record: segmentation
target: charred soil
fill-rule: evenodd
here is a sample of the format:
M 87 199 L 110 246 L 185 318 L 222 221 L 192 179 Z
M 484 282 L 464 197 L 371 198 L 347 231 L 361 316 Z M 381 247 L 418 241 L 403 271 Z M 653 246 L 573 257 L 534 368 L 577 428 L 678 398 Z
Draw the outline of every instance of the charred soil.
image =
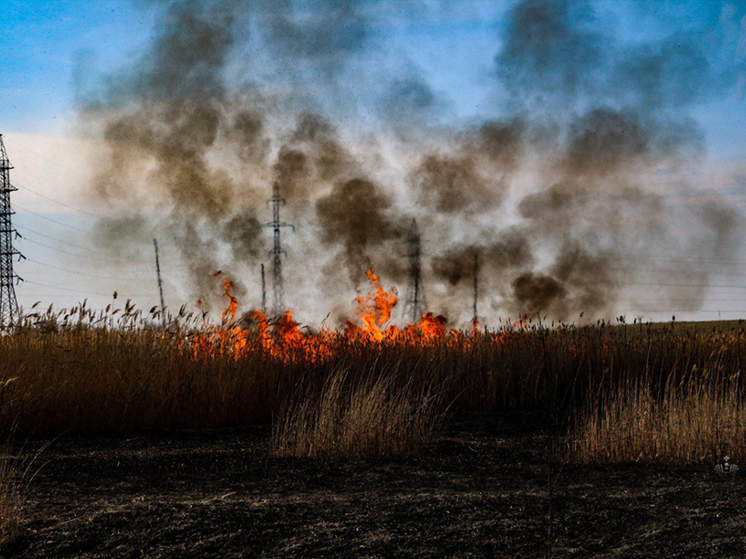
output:
M 590 557 L 743 557 L 746 552 L 746 478 L 742 471 L 726 478 L 714 474 L 712 463 L 677 467 L 639 464 L 576 466 L 545 461 L 548 438 L 536 418 L 480 416 L 451 420 L 439 444 L 431 452 L 414 458 L 330 461 L 269 457 L 270 427 L 179 431 L 108 438 L 62 436 L 40 451 L 44 441 L 27 441 L 22 452 L 42 466 L 29 485 L 23 534 L 2 553 L 10 557 L 38 558 L 187 557 L 346 557 L 460 557 Z

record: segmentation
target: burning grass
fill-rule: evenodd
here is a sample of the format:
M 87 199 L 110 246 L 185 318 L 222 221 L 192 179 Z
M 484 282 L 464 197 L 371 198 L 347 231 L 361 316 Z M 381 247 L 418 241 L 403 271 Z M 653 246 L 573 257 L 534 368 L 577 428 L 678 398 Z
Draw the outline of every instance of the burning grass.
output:
M 0 382 L 5 383 L 0 404 L 0 427 L 34 433 L 109 432 L 201 426 L 218 427 L 279 419 L 274 432 L 274 453 L 313 456 L 398 454 L 425 449 L 437 431 L 445 402 L 458 412 L 544 411 L 567 440 L 567 456 L 577 461 L 656 460 L 702 460 L 721 452 L 746 459 L 743 413 L 745 396 L 741 372 L 746 359 L 746 334 L 740 323 L 720 331 L 639 325 L 541 326 L 528 319 L 499 330 L 477 329 L 461 331 L 448 328 L 445 319 L 427 313 L 420 323 L 398 328 L 388 324 L 397 293 L 383 289 L 379 278 L 369 270 L 370 293 L 359 295 L 357 319 L 339 330 L 302 330 L 289 311 L 272 321 L 256 310 L 238 317 L 239 304 L 225 281 L 226 309 L 218 325 L 183 311 L 168 319 L 168 329 L 152 327 L 161 322 L 156 309 L 147 317 L 128 302 L 123 308 L 94 313 L 84 305 L 65 312 L 32 312 L 0 337 Z

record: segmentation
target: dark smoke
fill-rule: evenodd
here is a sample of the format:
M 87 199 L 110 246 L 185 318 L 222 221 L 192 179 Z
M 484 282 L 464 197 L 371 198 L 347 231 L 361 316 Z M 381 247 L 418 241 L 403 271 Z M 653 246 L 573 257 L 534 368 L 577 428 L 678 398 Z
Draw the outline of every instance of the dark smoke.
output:
M 422 227 L 425 289 L 435 312 L 448 308 L 452 318 L 469 316 L 473 257 L 479 254 L 481 306 L 503 314 L 538 312 L 559 318 L 609 315 L 636 302 L 627 286 L 643 280 L 666 283 L 651 261 L 685 253 L 689 257 L 726 257 L 734 251 L 737 214 L 718 202 L 686 204 L 688 186 L 677 174 L 704 160 L 704 132 L 689 114 L 700 102 L 724 92 L 729 80 L 713 71 L 704 34 L 680 32 L 646 42 L 624 43 L 606 31 L 595 15 L 602 5 L 583 1 L 527 0 L 513 4 L 494 42 L 501 50 L 491 53 L 494 105 L 485 117 L 462 125 L 448 125 L 449 105 L 405 54 L 389 51 L 379 31 L 395 5 L 345 0 L 323 5 L 289 0 L 173 1 L 156 2 L 163 16 L 151 46 L 128 73 L 107 77 L 105 92 L 92 96 L 81 108 L 81 122 L 97 124 L 107 149 L 96 155 L 98 197 L 125 214 L 99 224 L 117 251 L 157 234 L 173 245 L 189 272 L 189 296 L 195 299 L 215 291 L 214 270 L 236 282 L 237 295 L 257 299 L 258 285 L 241 283 L 267 256 L 272 236 L 261 227 L 272 216 L 265 203 L 276 180 L 287 203 L 282 217 L 297 224 L 296 236 L 287 236 L 286 287 L 300 301 L 312 300 L 321 316 L 352 298 L 348 280 L 358 283 L 368 263 L 387 281 L 407 281 L 406 231 L 413 216 Z M 713 270 L 692 267 L 679 272 L 676 279 L 706 285 Z M 695 309 L 707 290 L 703 288 L 679 309 Z M 408 7 L 403 16 L 415 21 L 419 8 Z
M 463 281 L 471 282 L 474 254 L 478 256 L 480 263 L 480 267 L 484 281 L 493 282 L 497 280 L 503 280 L 516 270 L 533 263 L 533 257 L 527 235 L 520 231 L 512 229 L 507 229 L 499 234 L 490 245 L 456 245 L 451 247 L 445 252 L 433 258 L 432 263 L 432 271 L 436 278 L 447 281 L 452 287 Z M 482 236 L 489 236 L 489 232 L 484 232 Z
M 532 312 L 534 310 L 549 308 L 554 301 L 564 299 L 566 294 L 566 290 L 563 284 L 554 278 L 540 273 L 524 272 L 512 281 L 513 294 L 517 303 L 522 307 Z
M 231 262 L 252 262 L 261 252 L 260 228 L 253 209 L 243 205 L 254 197 L 249 180 L 240 180 L 242 191 L 239 195 L 236 175 L 215 165 L 214 161 L 227 144 L 237 162 L 250 165 L 264 164 L 269 148 L 262 109 L 239 94 L 230 93 L 223 74 L 237 40 L 243 33 L 235 12 L 239 3 L 175 2 L 170 4 L 163 17 L 160 33 L 130 75 L 119 77 L 102 99 L 97 99 L 83 108 L 85 118 L 98 118 L 103 128 L 103 136 L 110 149 L 108 158 L 99 165 L 99 176 L 95 186 L 100 197 L 111 204 L 125 202 L 136 211 L 155 205 L 171 208 L 170 214 L 155 234 L 168 236 L 189 268 L 192 298 L 208 296 L 215 283 L 209 274 L 223 267 L 218 256 L 218 238 L 231 248 Z M 122 238 L 133 240 L 126 229 L 118 226 L 116 220 L 107 220 L 106 227 Z M 247 291 L 237 277 L 226 275 L 235 282 L 237 295 Z
M 606 87 L 603 82 L 609 59 L 613 54 L 613 48 L 607 38 L 594 28 L 594 18 L 592 6 L 585 1 L 571 2 L 540 0 L 527 0 L 517 3 L 508 16 L 508 22 L 502 36 L 503 48 L 495 58 L 495 73 L 500 83 L 510 94 L 508 101 L 510 105 L 533 110 L 549 105 L 555 106 L 563 102 L 579 103 L 585 101 L 587 97 L 601 98 Z
M 294 131 L 288 141 L 280 147 L 273 168 L 275 181 L 279 183 L 282 192 L 290 200 L 305 202 L 315 193 L 328 189 L 328 185 L 346 178 L 354 178 L 361 171 L 353 156 L 340 143 L 336 129 L 325 119 L 313 112 L 300 115 Z
M 671 254 L 660 248 L 684 247 L 689 255 L 727 254 L 733 246 L 733 212 L 724 207 L 691 209 L 669 204 L 664 194 L 647 184 L 659 169 L 672 169 L 702 157 L 704 141 L 700 128 L 682 110 L 700 100 L 704 91 L 718 80 L 709 69 L 707 58 L 691 36 L 678 35 L 653 44 L 630 47 L 618 45 L 596 27 L 592 3 L 531 1 L 519 3 L 511 13 L 503 51 L 496 58 L 496 72 L 511 95 L 509 103 L 519 111 L 533 110 L 542 115 L 540 142 L 551 147 L 545 167 L 546 187 L 523 197 L 516 206 L 526 228 L 534 237 L 533 244 L 553 248 L 545 272 L 521 273 L 512 283 L 514 305 L 518 311 L 547 311 L 562 318 L 579 311 L 598 313 L 614 307 L 624 286 L 652 267 L 644 258 Z M 685 274 L 694 283 L 707 283 L 707 273 L 694 269 Z M 692 230 L 683 234 L 671 226 L 677 219 L 688 222 Z M 709 215 L 713 211 L 723 219 L 718 225 Z M 701 234 L 710 241 L 702 244 Z
M 253 210 L 249 210 L 246 214 L 240 214 L 236 215 L 223 224 L 221 239 L 230 245 L 232 253 L 232 261 L 249 263 L 257 259 L 261 253 L 260 249 L 261 245 L 262 225 L 257 218 Z
M 449 146 L 448 151 L 428 154 L 423 157 L 412 178 L 422 204 L 442 213 L 457 213 L 467 210 L 481 212 L 499 206 L 503 200 L 511 174 L 516 170 L 522 150 L 522 125 L 518 122 L 503 123 L 489 122 L 474 130 L 460 134 L 455 146 Z
M 331 192 L 316 202 L 316 209 L 323 232 L 321 241 L 334 248 L 342 246 L 342 257 L 346 262 L 351 276 L 354 280 L 367 263 L 370 254 L 377 252 L 392 239 L 403 237 L 403 230 L 391 221 L 387 213 L 392 208 L 392 201 L 370 180 L 357 178 L 337 183 Z

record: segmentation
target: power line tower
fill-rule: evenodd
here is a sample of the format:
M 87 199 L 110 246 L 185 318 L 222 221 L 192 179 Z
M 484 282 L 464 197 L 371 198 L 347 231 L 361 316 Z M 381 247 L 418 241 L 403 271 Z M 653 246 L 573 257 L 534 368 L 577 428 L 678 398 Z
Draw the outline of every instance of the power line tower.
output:
M 160 266 L 159 259 L 159 251 L 158 246 L 157 239 L 153 239 L 153 241 L 155 252 L 155 260 L 156 264 L 157 280 L 160 298 L 161 308 L 162 327 L 165 328 L 166 326 L 166 315 L 164 298 L 162 282 Z
M 472 324 L 476 327 L 478 324 L 478 291 L 479 269 L 479 253 L 475 251 L 473 257 L 473 315 Z
M 10 182 L 10 171 L 13 167 L 10 162 L 0 133 L 0 325 L 11 323 L 18 315 L 18 305 L 15 290 L 15 283 L 22 280 L 13 271 L 13 257 L 19 255 L 19 259 L 24 257 L 13 248 L 13 236 L 20 236 L 12 226 L 11 217 L 14 213 L 11 208 L 10 201 L 10 193 L 17 190 Z
M 263 313 L 266 313 L 266 292 L 265 271 L 265 267 L 263 263 L 261 265 L 261 288 L 262 292 L 261 305 L 261 309 Z
M 418 226 L 416 220 L 412 218 L 408 239 L 409 276 L 410 281 L 408 289 L 405 310 L 405 314 L 413 324 L 419 322 L 426 308 L 426 302 L 421 271 L 421 238 Z
M 272 259 L 272 277 L 273 301 L 272 312 L 274 316 L 278 316 L 285 310 L 284 305 L 284 292 L 282 272 L 282 259 L 283 251 L 281 245 L 281 229 L 284 227 L 291 227 L 294 231 L 294 225 L 280 221 L 280 207 L 286 201 L 280 196 L 279 185 L 276 181 L 273 186 L 273 194 L 271 198 L 268 202 L 272 204 L 273 214 L 273 221 L 269 223 L 264 224 L 264 226 L 273 228 L 273 248 L 270 252 Z

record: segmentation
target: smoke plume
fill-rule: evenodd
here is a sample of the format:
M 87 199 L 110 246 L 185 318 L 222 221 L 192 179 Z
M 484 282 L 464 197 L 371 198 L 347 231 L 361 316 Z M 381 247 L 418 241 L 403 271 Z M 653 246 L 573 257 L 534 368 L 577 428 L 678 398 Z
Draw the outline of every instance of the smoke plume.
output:
M 118 216 L 99 225 L 119 244 L 140 244 L 144 229 L 175 251 L 186 271 L 183 296 L 194 301 L 215 289 L 210 274 L 219 269 L 254 306 L 259 301 L 255 270 L 266 260 L 272 237 L 261 226 L 272 217 L 265 203 L 276 181 L 287 204 L 282 215 L 296 224 L 298 235 L 286 237 L 286 288 L 292 300 L 307 302 L 301 317 L 321 315 L 351 299 L 369 263 L 385 281 L 407 282 L 406 231 L 413 216 L 422 225 L 424 285 L 433 311 L 449 310 L 451 320 L 469 318 L 473 255 L 479 254 L 482 307 L 494 316 L 538 311 L 560 319 L 617 314 L 636 301 L 630 286 L 642 281 L 661 281 L 649 264 L 672 254 L 725 257 L 734 250 L 736 214 L 720 203 L 685 204 L 682 195 L 693 188 L 676 173 L 696 166 L 704 157 L 704 133 L 691 115 L 696 104 L 727 89 L 729 82 L 712 69 L 705 45 L 683 32 L 644 42 L 627 43 L 602 28 L 595 3 L 534 0 L 516 2 L 497 28 L 489 86 L 493 102 L 485 116 L 461 124 L 445 117 L 449 106 L 405 53 L 390 52 L 379 31 L 389 3 L 338 1 L 322 8 L 309 1 L 173 1 L 152 3 L 161 15 L 157 33 L 148 48 L 127 72 L 106 76 L 80 107 L 81 119 L 107 146 L 92 161 L 98 171 L 94 189 L 101 202 L 117 209 Z M 692 267 L 682 273 L 701 288 L 683 306 L 694 311 L 703 297 L 712 271 Z

